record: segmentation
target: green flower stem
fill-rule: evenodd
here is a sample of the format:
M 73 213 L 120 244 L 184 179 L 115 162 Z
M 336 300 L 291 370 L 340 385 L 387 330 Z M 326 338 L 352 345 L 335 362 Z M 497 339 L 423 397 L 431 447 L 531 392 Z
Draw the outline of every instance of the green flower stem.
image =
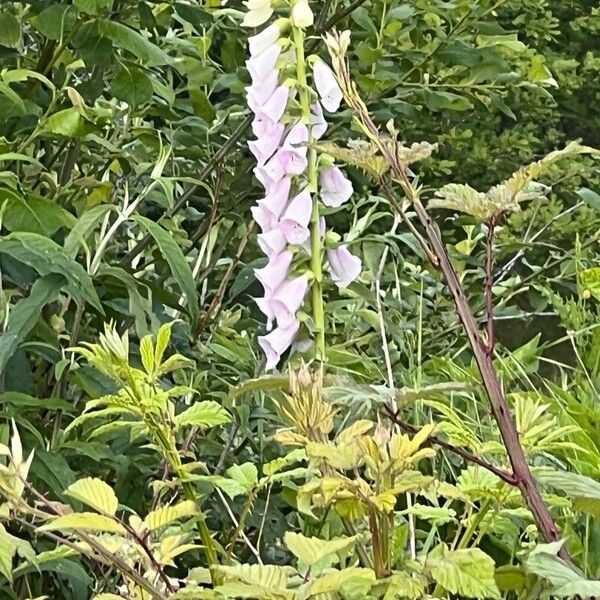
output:
M 316 354 L 321 363 L 321 374 L 325 358 L 325 319 L 323 297 L 323 287 L 322 256 L 323 252 L 320 225 L 319 204 L 317 193 L 318 188 L 317 175 L 317 154 L 315 148 L 311 146 L 313 141 L 311 129 L 309 126 L 308 170 L 308 179 L 310 188 L 313 193 L 313 202 L 310 229 L 311 235 L 311 268 L 314 278 L 311 285 L 313 316 L 317 331 L 316 346 L 317 350 Z M 300 28 L 292 26 L 293 36 L 296 53 L 296 64 L 297 78 L 299 85 L 299 94 L 303 120 L 309 125 L 311 116 L 309 90 L 307 81 L 304 48 L 304 33 Z

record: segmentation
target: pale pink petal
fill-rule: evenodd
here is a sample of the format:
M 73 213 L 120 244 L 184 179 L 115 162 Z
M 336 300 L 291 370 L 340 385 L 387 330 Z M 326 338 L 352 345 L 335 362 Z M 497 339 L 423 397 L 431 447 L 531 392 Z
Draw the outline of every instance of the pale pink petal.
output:
M 299 321 L 295 320 L 286 327 L 278 327 L 267 335 L 258 337 L 258 342 L 264 352 L 267 359 L 265 369 L 268 370 L 274 369 L 280 359 L 282 354 L 291 346 L 297 334 L 300 325 Z
M 263 24 L 269 20 L 273 13 L 273 9 L 269 7 L 261 7 L 263 8 L 249 10 L 245 15 L 242 22 L 242 26 L 247 27 L 257 27 Z
M 334 166 L 322 171 L 320 177 L 320 196 L 324 205 L 330 207 L 338 207 L 347 201 L 353 195 L 353 188 L 352 184 L 344 175 L 340 169 Z
M 343 95 L 333 72 L 327 64 L 321 60 L 317 60 L 313 67 L 313 74 L 315 86 L 319 94 L 323 107 L 330 112 L 338 111 Z
M 278 82 L 279 74 L 277 70 L 272 70 L 271 72 L 267 73 L 264 79 L 254 81 L 251 85 L 246 87 L 247 99 L 248 105 L 255 113 L 266 103 L 276 90 Z
M 258 166 L 253 169 L 255 176 L 265 189 L 266 190 L 270 189 L 275 183 L 268 174 L 265 170 L 264 166 Z
M 288 327 L 295 319 L 295 315 L 302 304 L 308 287 L 308 280 L 306 276 L 301 276 L 296 278 L 283 282 L 274 295 L 272 302 L 270 303 L 279 327 Z
M 312 199 L 308 190 L 304 190 L 292 199 L 288 207 L 282 216 L 282 220 L 279 227 L 285 236 L 289 244 L 300 245 L 304 243 L 310 235 L 308 227 L 312 212 Z
M 258 202 L 265 206 L 276 218 L 280 217 L 288 203 L 291 181 L 290 177 L 284 177 L 270 186 L 267 190 L 265 197 Z
M 309 134 L 307 126 L 303 122 L 298 122 L 291 128 L 286 137 L 283 144 L 283 147 L 290 148 L 306 153 Z
M 324 238 L 326 231 L 326 222 L 324 217 L 320 217 L 319 221 L 320 231 L 321 238 Z M 309 256 L 312 254 L 311 243 L 310 239 L 307 239 L 302 245 L 303 248 Z
M 273 128 L 265 131 L 264 133 L 255 140 L 248 142 L 248 146 L 255 157 L 259 165 L 263 165 L 275 152 L 279 146 L 283 132 L 283 124 L 275 123 Z
M 350 253 L 346 246 L 341 246 L 336 249 L 328 251 L 329 269 L 334 283 L 340 288 L 345 288 L 360 275 L 362 268 L 362 264 L 360 258 Z
M 249 50 L 252 57 L 260 54 L 265 51 L 279 39 L 280 35 L 280 28 L 277 23 L 273 23 L 257 34 L 248 38 Z
M 264 80 L 269 73 L 274 70 L 281 52 L 281 46 L 275 42 L 263 52 L 257 56 L 253 56 L 246 61 L 246 66 L 253 81 Z
M 288 251 L 284 251 L 270 259 L 266 266 L 262 268 L 254 270 L 255 276 L 261 283 L 267 292 L 273 292 L 285 280 L 291 264 L 293 254 Z
M 297 150 L 283 147 L 276 153 L 277 161 L 285 174 L 294 175 L 299 175 L 305 172 L 308 166 L 308 161 L 306 155 L 306 148 Z
M 312 105 L 311 110 L 311 131 L 314 139 L 318 140 L 323 136 L 327 129 L 327 123 L 324 117 L 321 105 L 318 101 Z
M 307 241 L 310 236 L 310 231 L 308 227 L 299 224 L 291 220 L 284 220 L 279 223 L 278 227 L 282 232 L 289 244 L 296 245 L 301 245 Z
M 259 203 L 251 208 L 251 212 L 254 220 L 263 232 L 269 231 L 275 227 L 278 223 L 277 218 L 263 205 Z
M 272 120 L 279 121 L 284 113 L 287 104 L 289 93 L 289 87 L 282 85 L 277 87 L 265 104 L 260 108 L 260 112 L 267 114 Z
M 270 259 L 283 251 L 287 244 L 287 240 L 284 234 L 280 228 L 276 226 L 276 227 L 268 231 L 257 236 L 257 242 L 263 253 Z
M 267 162 L 264 166 L 264 171 L 273 183 L 280 181 L 288 172 L 286 166 L 283 160 L 287 156 L 282 155 L 282 151 L 280 148 Z
M 261 311 L 267 318 L 266 328 L 269 332 L 272 328 L 272 324 L 275 319 L 275 314 L 274 309 L 272 305 L 272 298 L 265 296 L 258 298 L 253 298 L 258 307 Z

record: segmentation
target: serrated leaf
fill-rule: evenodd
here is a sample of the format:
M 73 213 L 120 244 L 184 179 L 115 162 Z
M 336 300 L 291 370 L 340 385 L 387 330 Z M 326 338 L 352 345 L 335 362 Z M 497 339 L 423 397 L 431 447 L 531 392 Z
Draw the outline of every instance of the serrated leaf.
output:
M 103 481 L 96 478 L 89 477 L 81 479 L 72 484 L 65 490 L 65 494 L 76 500 L 81 502 L 103 514 L 111 516 L 115 516 L 118 506 L 118 500 L 115 493 L 111 487 Z
M 83 512 L 79 513 L 74 513 L 60 516 L 54 519 L 50 522 L 38 528 L 39 531 L 56 531 L 67 532 L 80 530 L 88 532 L 103 532 L 119 534 L 125 534 L 126 530 L 120 523 L 109 517 L 89 512 Z
M 141 527 L 148 531 L 153 531 L 165 527 L 177 520 L 197 514 L 198 510 L 195 501 L 187 500 L 174 505 L 161 507 L 149 513 L 142 522 Z
M 187 409 L 175 417 L 175 424 L 178 429 L 185 426 L 207 427 L 211 427 L 226 423 L 231 420 L 230 416 L 224 408 L 214 401 L 202 401 L 195 403 Z
M 292 532 L 287 532 L 284 536 L 284 542 L 288 549 L 306 566 L 311 566 L 328 557 L 332 557 L 338 553 L 353 548 L 357 540 L 357 536 L 328 540 L 324 540 L 314 537 L 307 537 L 301 534 Z
M 495 582 L 494 575 L 495 565 L 493 559 L 478 548 L 473 548 L 454 550 L 449 550 L 445 544 L 440 544 L 433 549 L 426 558 L 425 569 L 439 585 L 449 592 L 470 598 L 502 598 Z
M 315 596 L 322 594 L 342 593 L 344 598 L 348 599 L 361 598 L 365 597 L 369 592 L 376 580 L 375 572 L 370 568 L 350 567 L 345 569 L 329 572 L 313 581 L 308 589 L 311 596 Z

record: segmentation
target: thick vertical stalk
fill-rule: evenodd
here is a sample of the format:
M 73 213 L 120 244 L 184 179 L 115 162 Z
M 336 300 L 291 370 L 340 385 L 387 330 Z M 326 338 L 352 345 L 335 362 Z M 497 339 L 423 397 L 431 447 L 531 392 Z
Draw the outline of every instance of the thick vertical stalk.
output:
M 323 297 L 322 254 L 322 241 L 318 200 L 317 163 L 316 151 L 312 146 L 313 137 L 310 125 L 311 115 L 309 90 L 307 80 L 304 47 L 304 33 L 299 27 L 293 27 L 293 35 L 296 54 L 296 64 L 297 78 L 299 85 L 299 94 L 303 120 L 309 128 L 308 167 L 307 175 L 310 189 L 313 195 L 313 202 L 310 227 L 311 268 L 314 278 L 311 286 L 313 317 L 317 329 L 316 354 L 321 363 L 321 374 L 323 370 L 323 364 L 325 360 L 325 321 Z

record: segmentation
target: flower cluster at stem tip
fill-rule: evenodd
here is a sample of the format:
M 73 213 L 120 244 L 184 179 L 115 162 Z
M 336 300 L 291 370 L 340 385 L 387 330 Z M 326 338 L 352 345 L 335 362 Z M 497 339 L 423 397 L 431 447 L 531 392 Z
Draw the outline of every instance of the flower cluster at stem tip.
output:
M 252 209 L 253 218 L 261 230 L 257 240 L 268 261 L 265 267 L 255 270 L 255 275 L 264 288 L 264 296 L 254 299 L 266 318 L 267 334 L 259 337 L 259 343 L 266 356 L 266 370 L 273 369 L 297 337 L 300 327 L 298 313 L 310 286 L 319 285 L 317 299 L 313 292 L 313 303 L 322 302 L 321 275 L 322 247 L 327 244 L 327 262 L 332 281 L 340 288 L 346 287 L 359 276 L 362 266 L 359 258 L 350 253 L 347 247 L 336 243 L 340 236 L 326 234 L 325 220 L 319 213 L 320 205 L 335 209 L 347 202 L 353 194 L 352 184 L 328 155 L 317 156 L 310 143 L 322 137 L 328 127 L 322 110 L 332 113 L 338 110 L 343 96 L 333 72 L 325 62 L 314 55 L 304 60 L 304 29 L 313 25 L 313 13 L 307 0 L 276 0 L 289 11 L 289 17 L 279 18 L 248 39 L 250 56 L 246 64 L 252 83 L 246 88 L 248 105 L 254 114 L 252 128 L 255 138 L 247 143 L 257 162 L 254 174 L 265 190 L 264 195 Z M 258 27 L 267 23 L 274 13 L 273 0 L 245 0 L 247 11 L 242 25 L 249 27 Z M 315 91 L 307 85 L 306 64 L 312 65 L 312 81 Z M 325 325 L 315 318 L 317 328 Z

